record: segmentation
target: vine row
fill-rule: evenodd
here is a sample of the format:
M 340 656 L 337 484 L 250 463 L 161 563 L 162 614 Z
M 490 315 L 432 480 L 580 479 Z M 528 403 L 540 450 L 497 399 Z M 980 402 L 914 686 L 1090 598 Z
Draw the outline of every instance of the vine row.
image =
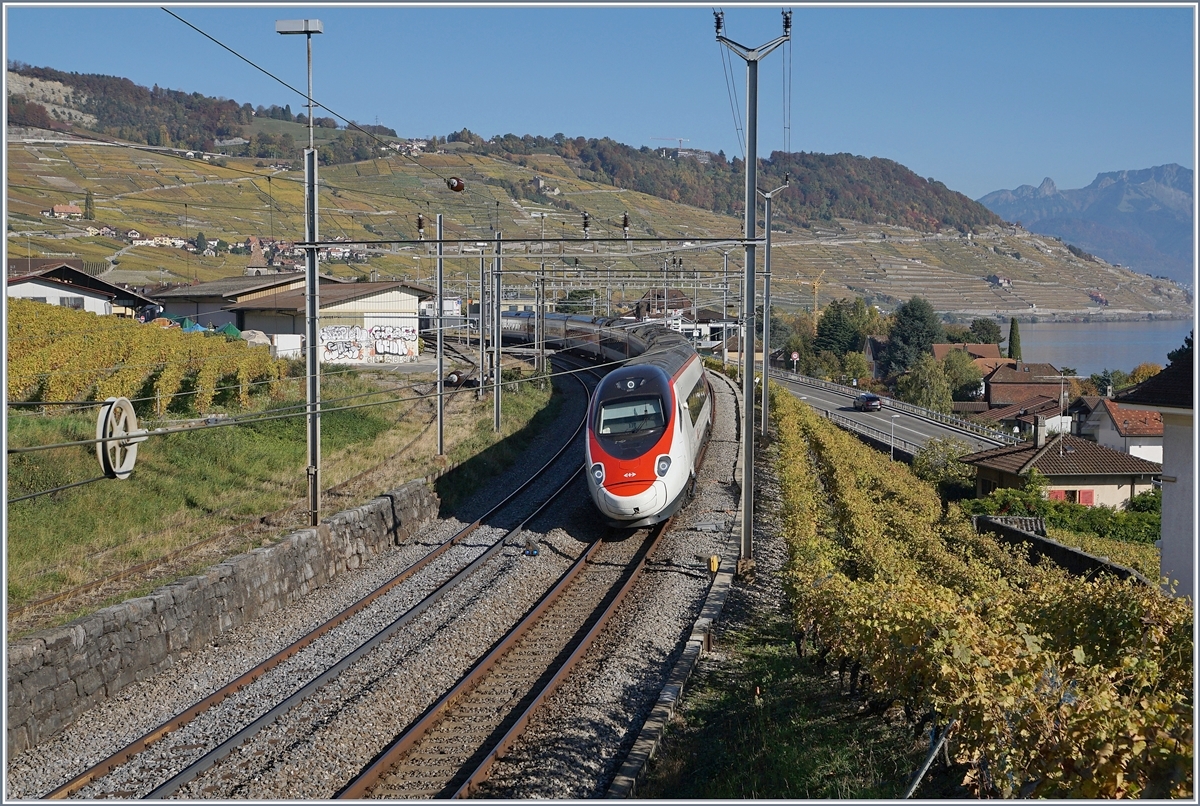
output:
M 787 585 L 795 608 L 796 630 L 824 656 L 866 675 L 874 699 L 958 722 L 952 738 L 956 760 L 971 766 L 967 781 L 979 794 L 1009 797 L 1190 797 L 1192 790 L 1193 725 L 1192 612 L 1189 602 L 1169 598 L 1151 587 L 1107 577 L 1084 581 L 1050 565 L 1034 566 L 987 535 L 977 535 L 956 505 L 944 510 L 934 488 L 821 418 L 789 395 L 778 393 L 774 410 L 781 449 L 779 468 L 790 557 Z

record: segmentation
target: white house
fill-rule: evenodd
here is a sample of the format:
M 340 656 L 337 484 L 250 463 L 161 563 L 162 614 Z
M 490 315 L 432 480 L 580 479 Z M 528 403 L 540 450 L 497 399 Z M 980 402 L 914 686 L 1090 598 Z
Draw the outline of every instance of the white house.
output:
M 1160 575 L 1175 583 L 1174 595 L 1195 597 L 1195 548 L 1194 475 L 1193 374 L 1192 357 L 1190 349 L 1187 355 L 1175 361 L 1150 379 L 1116 396 L 1123 409 L 1154 411 L 1160 414 L 1163 422 L 1162 503 L 1161 520 Z
M 31 276 L 10 280 L 7 285 L 7 293 L 9 297 L 26 299 L 90 312 L 100 315 L 111 315 L 113 311 L 112 301 L 115 295 L 103 291 L 81 287 L 43 276 Z
M 1104 446 L 1155 462 L 1163 462 L 1163 437 L 1164 431 L 1162 415 L 1157 411 L 1138 410 L 1122 406 L 1110 398 L 1102 398 L 1100 403 L 1080 425 L 1079 430 L 1080 435 L 1093 440 Z
M 1034 440 L 989 449 L 960 457 L 959 462 L 976 467 L 976 495 L 982 497 L 999 488 L 1019 488 L 1023 486 L 1031 469 L 1037 470 L 1046 478 L 1048 498 L 1093 506 L 1120 507 L 1133 496 L 1150 489 L 1162 472 L 1162 465 L 1110 449 L 1078 436 L 1062 433 L 1049 435 L 1042 420 L 1035 424 Z

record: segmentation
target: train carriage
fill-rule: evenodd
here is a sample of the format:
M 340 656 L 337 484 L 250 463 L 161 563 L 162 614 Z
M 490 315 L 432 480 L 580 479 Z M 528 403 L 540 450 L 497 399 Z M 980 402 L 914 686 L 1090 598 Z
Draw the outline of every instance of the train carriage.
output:
M 713 411 L 709 384 L 698 355 L 683 336 L 660 325 L 635 323 L 625 320 L 557 314 L 545 315 L 546 344 L 607 361 L 630 359 L 607 374 L 596 388 L 588 414 L 585 451 L 589 491 L 600 513 L 610 525 L 629 528 L 647 526 L 669 518 L 684 504 L 695 475 L 697 458 L 709 433 Z M 532 313 L 516 312 L 502 318 L 502 333 L 512 341 L 531 341 L 535 333 Z

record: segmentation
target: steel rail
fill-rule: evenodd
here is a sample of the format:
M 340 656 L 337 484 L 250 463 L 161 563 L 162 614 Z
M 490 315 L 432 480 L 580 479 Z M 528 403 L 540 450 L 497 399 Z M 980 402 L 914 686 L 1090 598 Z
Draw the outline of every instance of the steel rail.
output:
M 42 799 L 61 799 L 76 793 L 85 786 L 126 763 L 160 739 L 182 727 L 299 652 L 333 629 L 360 612 L 376 600 L 423 569 L 478 528 L 484 520 L 503 508 L 538 479 L 573 444 L 586 423 L 586 407 L 585 412 L 574 432 L 548 461 L 515 490 L 480 517 L 377 589 L 269 658 L 203 699 L 45 795 Z M 586 390 L 586 384 L 575 378 Z
M 479 765 L 470 773 L 454 794 L 453 798 L 467 798 L 486 780 L 495 761 L 506 753 L 524 732 L 533 715 L 567 678 L 614 616 L 626 596 L 641 577 L 649 557 L 659 538 L 670 526 L 673 517 L 660 523 L 647 539 L 646 545 L 640 552 L 636 565 L 616 594 L 585 636 L 578 642 L 553 676 L 516 720 L 514 724 L 486 755 Z
M 416 722 L 399 736 L 336 795 L 340 799 L 359 799 L 367 797 L 375 786 L 429 733 L 466 694 L 482 683 L 504 657 L 526 637 L 590 564 L 603 545 L 598 540 L 576 562 L 525 618 L 513 628 L 499 644 Z M 615 615 L 628 594 L 640 578 L 660 536 L 670 528 L 673 517 L 654 526 L 639 549 L 616 592 L 605 596 L 603 607 L 584 636 L 575 640 L 566 656 L 556 659 L 557 668 L 539 690 L 527 693 L 522 699 L 530 701 L 502 737 L 491 746 L 451 796 L 457 798 L 469 797 L 488 776 L 495 760 L 503 756 L 524 732 L 534 714 L 568 677 Z M 710 407 L 710 431 L 695 465 L 701 466 L 711 439 L 716 405 Z
M 507 545 L 510 539 L 522 532 L 529 521 L 538 516 L 568 488 L 583 471 L 581 466 L 545 501 L 518 525 L 452 577 L 442 583 L 418 603 L 328 669 L 311 680 L 280 703 L 146 795 L 145 799 L 158 799 L 167 797 L 217 763 L 231 752 L 300 703 L 374 649 L 392 637 L 401 629 L 469 577 Z
M 496 663 L 524 638 L 527 633 L 580 576 L 603 546 L 603 541 L 596 541 L 578 558 L 559 580 L 489 653 L 476 663 L 466 675 L 434 704 L 415 722 L 398 736 L 385 748 L 352 780 L 334 796 L 338 799 L 362 799 L 368 797 L 371 791 L 390 771 L 403 756 L 420 742 L 424 735 L 438 723 L 458 699 L 473 689 L 489 675 Z M 651 536 L 656 539 L 666 525 L 666 520 L 652 529 Z

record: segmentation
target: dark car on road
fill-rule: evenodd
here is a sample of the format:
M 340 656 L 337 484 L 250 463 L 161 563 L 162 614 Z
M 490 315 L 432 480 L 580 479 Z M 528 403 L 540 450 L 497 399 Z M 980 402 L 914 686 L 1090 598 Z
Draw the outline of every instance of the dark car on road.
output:
M 880 397 L 872 393 L 866 392 L 855 397 L 853 404 L 855 409 L 862 411 L 880 411 L 882 407 L 882 402 Z

